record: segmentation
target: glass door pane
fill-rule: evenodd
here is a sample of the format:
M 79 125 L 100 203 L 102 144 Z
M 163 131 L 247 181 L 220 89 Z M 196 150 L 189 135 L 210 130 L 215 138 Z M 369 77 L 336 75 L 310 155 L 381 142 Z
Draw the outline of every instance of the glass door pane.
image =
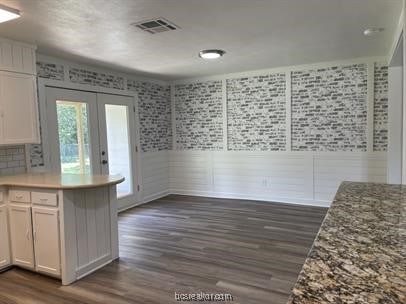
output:
M 90 157 L 89 130 L 87 104 L 82 102 L 75 102 L 56 100 L 57 116 L 58 133 L 59 141 L 60 159 L 61 167 L 61 173 L 84 174 L 88 174 L 92 172 Z
M 108 172 L 111 174 L 119 174 L 125 177 L 125 181 L 117 185 L 117 194 L 118 198 L 130 195 L 133 193 L 132 168 L 131 164 L 130 145 L 131 145 L 129 135 L 128 106 L 111 104 L 105 104 L 106 129 L 107 137 Z

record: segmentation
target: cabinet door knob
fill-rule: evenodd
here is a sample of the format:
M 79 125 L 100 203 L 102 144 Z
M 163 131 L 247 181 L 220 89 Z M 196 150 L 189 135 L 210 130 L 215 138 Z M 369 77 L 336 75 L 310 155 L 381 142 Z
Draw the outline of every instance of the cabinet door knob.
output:
M 102 160 L 102 164 L 104 165 L 108 163 L 108 161 L 106 160 Z

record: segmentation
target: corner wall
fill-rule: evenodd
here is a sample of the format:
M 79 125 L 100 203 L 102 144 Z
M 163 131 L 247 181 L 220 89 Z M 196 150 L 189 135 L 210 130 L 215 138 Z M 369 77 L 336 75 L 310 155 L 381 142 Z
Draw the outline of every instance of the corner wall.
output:
M 340 182 L 344 180 L 386 182 L 387 116 L 387 66 L 375 57 L 336 63 L 329 63 L 243 73 L 200 79 L 193 79 L 175 82 L 172 86 L 172 105 L 173 149 L 169 156 L 170 193 L 267 200 L 306 204 L 329 205 L 334 196 Z

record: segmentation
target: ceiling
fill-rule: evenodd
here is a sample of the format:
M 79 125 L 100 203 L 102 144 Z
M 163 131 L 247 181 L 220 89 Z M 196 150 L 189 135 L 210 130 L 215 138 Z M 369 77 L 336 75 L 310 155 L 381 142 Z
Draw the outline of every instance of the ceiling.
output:
M 0 36 L 36 44 L 40 53 L 154 78 L 168 80 L 237 72 L 259 69 L 370 56 L 384 56 L 388 53 L 401 11 L 402 0 L 0 0 L 0 3 L 21 10 L 22 18 L 0 24 Z M 157 17 L 164 17 L 182 29 L 150 35 L 129 24 Z M 198 50 L 216 48 L 224 49 L 227 53 L 222 59 L 214 61 L 204 61 L 198 57 Z M 363 29 L 371 27 L 384 27 L 385 31 L 373 37 L 363 36 Z

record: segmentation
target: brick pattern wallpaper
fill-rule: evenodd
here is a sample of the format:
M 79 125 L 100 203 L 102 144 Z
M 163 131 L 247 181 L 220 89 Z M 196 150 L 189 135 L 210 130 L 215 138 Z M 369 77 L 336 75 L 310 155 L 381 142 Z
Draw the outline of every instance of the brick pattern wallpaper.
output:
M 26 171 L 25 151 L 24 146 L 15 146 L 11 147 L 0 147 L 0 175 L 9 175 L 23 173 Z
M 248 77 L 227 80 L 227 88 L 228 150 L 282 151 L 286 150 L 286 125 L 285 74 L 277 74 Z
M 171 114 L 170 86 L 131 80 L 127 80 L 127 89 L 138 93 L 139 100 L 139 104 L 140 140 L 141 148 L 143 152 L 149 152 L 172 149 L 172 137 Z
M 69 72 L 69 78 L 72 83 L 76 83 L 103 87 L 124 90 L 124 78 L 119 76 L 92 71 L 85 69 L 74 68 L 70 67 Z
M 367 123 L 367 68 L 365 64 L 358 64 L 338 67 L 334 67 L 312 70 L 292 72 L 292 151 L 366 151 L 367 143 L 366 127 Z
M 175 149 L 180 150 L 220 150 L 223 148 L 222 97 L 222 81 L 209 81 L 207 82 L 175 85 L 174 97 L 176 116 L 175 114 L 176 126 L 176 145 Z
M 366 118 L 367 72 L 364 63 L 344 66 L 292 72 L 292 151 L 366 151 Z M 227 133 L 229 150 L 284 151 L 286 146 L 285 79 L 284 74 L 273 74 L 227 79 Z M 38 61 L 37 66 L 38 77 L 117 89 L 138 92 L 139 104 L 141 151 L 146 152 L 172 149 L 172 139 L 170 93 L 170 87 L 141 81 L 130 80 L 110 73 L 95 72 L 87 68 L 74 68 L 46 61 Z M 222 91 L 221 81 L 210 81 L 191 84 L 179 84 L 175 86 L 174 98 L 175 107 L 176 149 L 195 150 L 221 150 L 223 146 Z M 387 151 L 387 67 L 382 64 L 375 64 L 374 143 L 374 151 Z M 41 145 L 30 145 L 31 167 L 44 166 L 43 153 Z M 16 166 L 15 160 L 8 160 L 12 164 L 1 162 L 0 174 L 17 171 L 25 170 L 25 161 Z M 5 147 L 6 154 L 8 148 L 18 152 L 16 158 L 26 157 L 21 151 L 22 147 Z M 64 69 L 68 69 L 69 78 L 64 80 Z M 5 159 L 10 159 L 9 155 L 1 155 Z
M 387 151 L 388 137 L 388 71 L 388 67 L 384 64 L 375 64 L 374 83 L 374 138 L 373 147 L 374 151 Z
M 32 168 L 45 166 L 44 165 L 44 162 L 43 149 L 41 144 L 31 144 L 30 147 L 30 152 L 31 166 Z
M 41 78 L 46 78 L 55 80 L 64 81 L 64 66 L 60 64 L 49 63 L 45 62 L 37 62 L 36 65 L 37 76 Z

